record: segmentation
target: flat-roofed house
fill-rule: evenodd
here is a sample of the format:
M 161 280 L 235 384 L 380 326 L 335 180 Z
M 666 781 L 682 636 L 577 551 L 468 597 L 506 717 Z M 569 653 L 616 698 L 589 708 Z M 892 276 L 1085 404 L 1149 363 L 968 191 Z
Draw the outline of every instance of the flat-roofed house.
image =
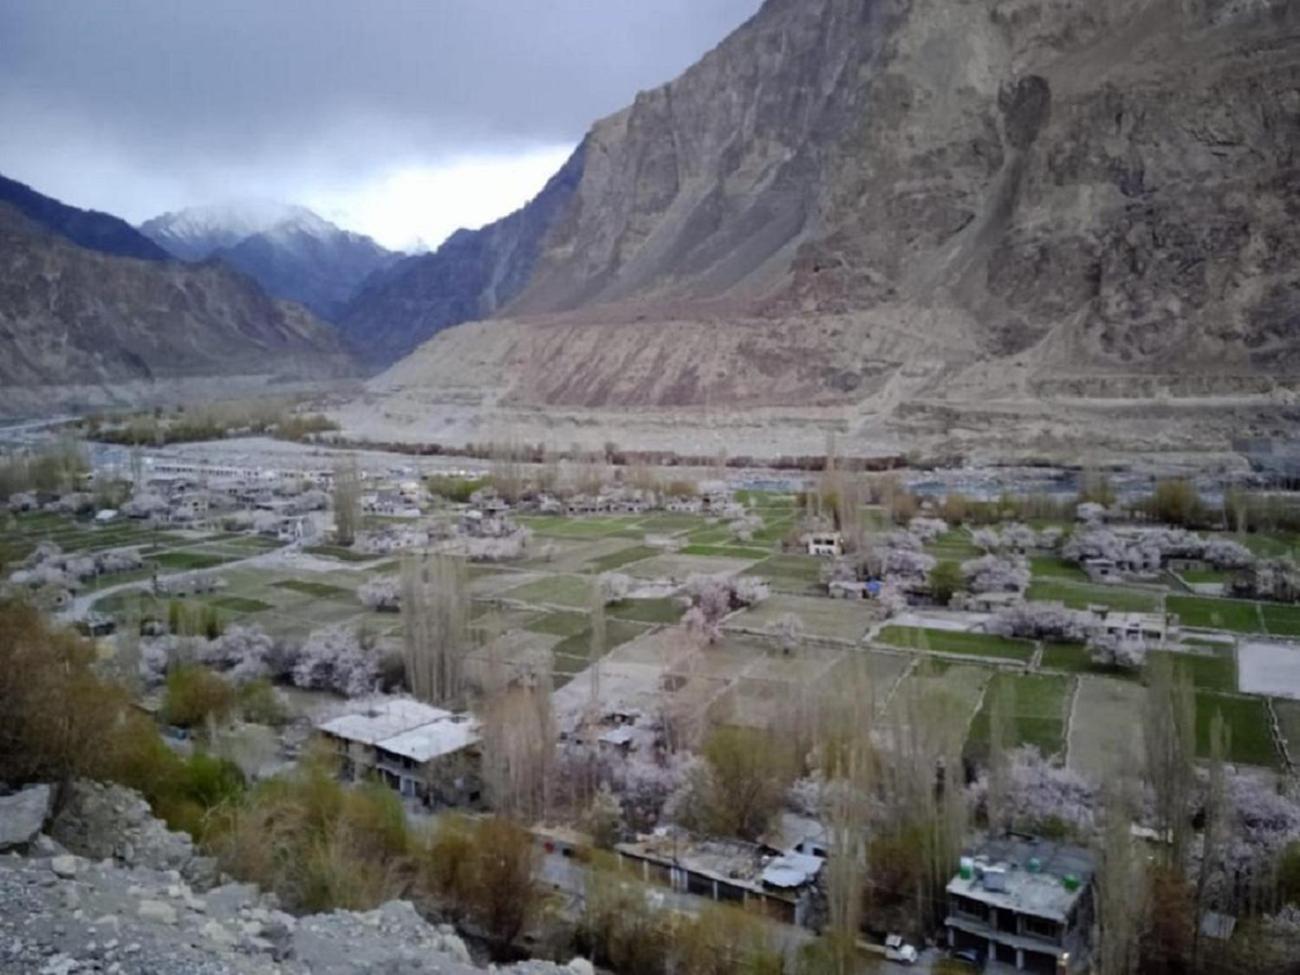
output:
M 393 698 L 319 724 L 318 733 L 333 744 L 340 759 L 340 774 L 352 780 L 375 776 L 407 798 L 418 799 L 430 805 L 464 805 L 478 803 L 480 796 L 479 723 L 469 715 L 454 713 L 407 698 Z
M 1096 870 L 1095 858 L 1087 849 L 1013 834 L 987 842 L 975 855 L 962 857 L 959 872 L 948 884 L 947 940 L 950 948 L 974 948 L 984 952 L 989 961 L 1044 975 L 1087 970 L 1090 952 L 1089 940 L 1094 917 L 1093 880 Z

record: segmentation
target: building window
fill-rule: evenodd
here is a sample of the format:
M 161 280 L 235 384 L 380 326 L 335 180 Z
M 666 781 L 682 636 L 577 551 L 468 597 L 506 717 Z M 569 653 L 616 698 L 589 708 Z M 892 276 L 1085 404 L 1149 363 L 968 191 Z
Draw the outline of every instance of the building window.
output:
M 952 906 L 955 913 L 988 922 L 989 917 L 989 907 L 981 902 L 963 896 L 955 896 L 952 900 Z
M 1056 943 L 1060 941 L 1061 935 L 1061 925 L 1057 922 L 1028 915 L 1022 915 L 1021 934 Z

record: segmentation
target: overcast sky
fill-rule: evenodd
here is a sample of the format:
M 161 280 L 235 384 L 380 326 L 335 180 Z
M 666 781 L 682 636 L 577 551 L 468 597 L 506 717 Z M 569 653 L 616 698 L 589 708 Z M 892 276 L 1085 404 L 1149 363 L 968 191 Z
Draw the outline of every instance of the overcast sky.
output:
M 74 205 L 108 210 L 135 222 L 184 206 L 256 198 L 301 203 L 392 248 L 436 244 L 458 226 L 479 226 L 519 206 L 536 192 L 578 142 L 592 121 L 629 103 L 636 92 L 670 80 L 758 9 L 761 0 L 0 0 L 0 172 Z

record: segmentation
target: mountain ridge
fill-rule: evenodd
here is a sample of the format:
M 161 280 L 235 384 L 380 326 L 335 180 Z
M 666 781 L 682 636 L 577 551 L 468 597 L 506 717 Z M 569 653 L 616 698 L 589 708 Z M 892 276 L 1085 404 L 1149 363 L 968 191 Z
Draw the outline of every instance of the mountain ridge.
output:
M 0 362 L 0 410 L 11 413 L 74 403 L 129 401 L 157 387 L 182 395 L 186 382 L 216 378 L 258 379 L 257 384 L 326 379 L 354 374 L 355 365 L 336 332 L 315 319 L 302 306 L 269 298 L 253 280 L 217 261 L 194 265 L 174 260 L 150 261 L 122 257 L 80 247 L 33 221 L 11 205 L 0 203 L 0 341 L 7 354 Z M 227 396 L 243 384 L 224 383 Z
M 28 185 L 0 175 L 0 203 L 9 204 L 34 222 L 79 246 L 113 255 L 156 261 L 172 260 L 171 255 L 125 221 L 104 212 L 73 207 L 38 192 Z
M 540 219 L 523 283 L 505 304 L 461 308 L 477 323 L 444 330 L 372 383 L 369 408 L 394 417 L 390 436 L 427 436 L 468 397 L 514 410 L 678 410 L 838 403 L 840 430 L 865 442 L 919 430 L 931 438 L 959 435 L 953 416 L 985 417 L 990 402 L 1073 429 L 1092 407 L 1143 397 L 1185 399 L 1188 437 L 1210 399 L 1256 404 L 1245 429 L 1264 430 L 1300 391 L 1299 175 L 1292 106 L 1300 101 L 1300 9 L 1285 0 L 955 0 L 768 0 L 758 14 L 682 75 L 593 126 L 561 200 Z M 422 291 L 391 282 L 382 304 L 360 295 L 346 317 L 422 335 L 441 296 Z M 484 279 L 510 264 L 487 248 Z M 459 380 L 475 374 L 475 394 Z
M 141 232 L 180 259 L 192 262 L 220 259 L 258 281 L 268 293 L 278 298 L 299 302 L 325 321 L 335 321 L 348 302 L 373 274 L 397 263 L 404 256 L 384 248 L 367 236 L 339 228 L 306 207 L 263 201 L 247 201 L 234 204 L 188 208 L 163 214 L 141 224 Z

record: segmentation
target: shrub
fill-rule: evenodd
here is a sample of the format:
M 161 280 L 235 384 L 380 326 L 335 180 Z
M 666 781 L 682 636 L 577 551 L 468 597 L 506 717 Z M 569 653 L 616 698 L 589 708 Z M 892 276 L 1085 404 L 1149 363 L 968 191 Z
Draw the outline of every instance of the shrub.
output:
M 471 822 L 457 816 L 444 818 L 430 840 L 425 857 L 425 874 L 433 890 L 460 908 L 471 921 L 502 947 L 508 946 L 522 931 L 537 904 L 532 880 L 538 855 L 531 833 L 506 818 L 493 816 Z
M 236 693 L 234 687 L 219 675 L 203 667 L 187 665 L 175 669 L 167 676 L 161 716 L 167 723 L 185 728 L 199 727 L 209 721 L 224 722 L 230 717 L 236 705 Z
M 112 734 L 126 708 L 128 697 L 121 688 L 98 677 L 91 668 L 94 658 L 94 646 L 71 631 L 52 627 L 35 607 L 21 600 L 0 601 L 0 779 L 14 786 L 33 780 L 65 780 L 77 776 L 101 775 L 112 750 Z
M 963 580 L 961 566 L 955 561 L 946 560 L 938 563 L 931 572 L 929 580 L 931 595 L 940 606 L 947 606 L 954 594 L 961 588 Z

